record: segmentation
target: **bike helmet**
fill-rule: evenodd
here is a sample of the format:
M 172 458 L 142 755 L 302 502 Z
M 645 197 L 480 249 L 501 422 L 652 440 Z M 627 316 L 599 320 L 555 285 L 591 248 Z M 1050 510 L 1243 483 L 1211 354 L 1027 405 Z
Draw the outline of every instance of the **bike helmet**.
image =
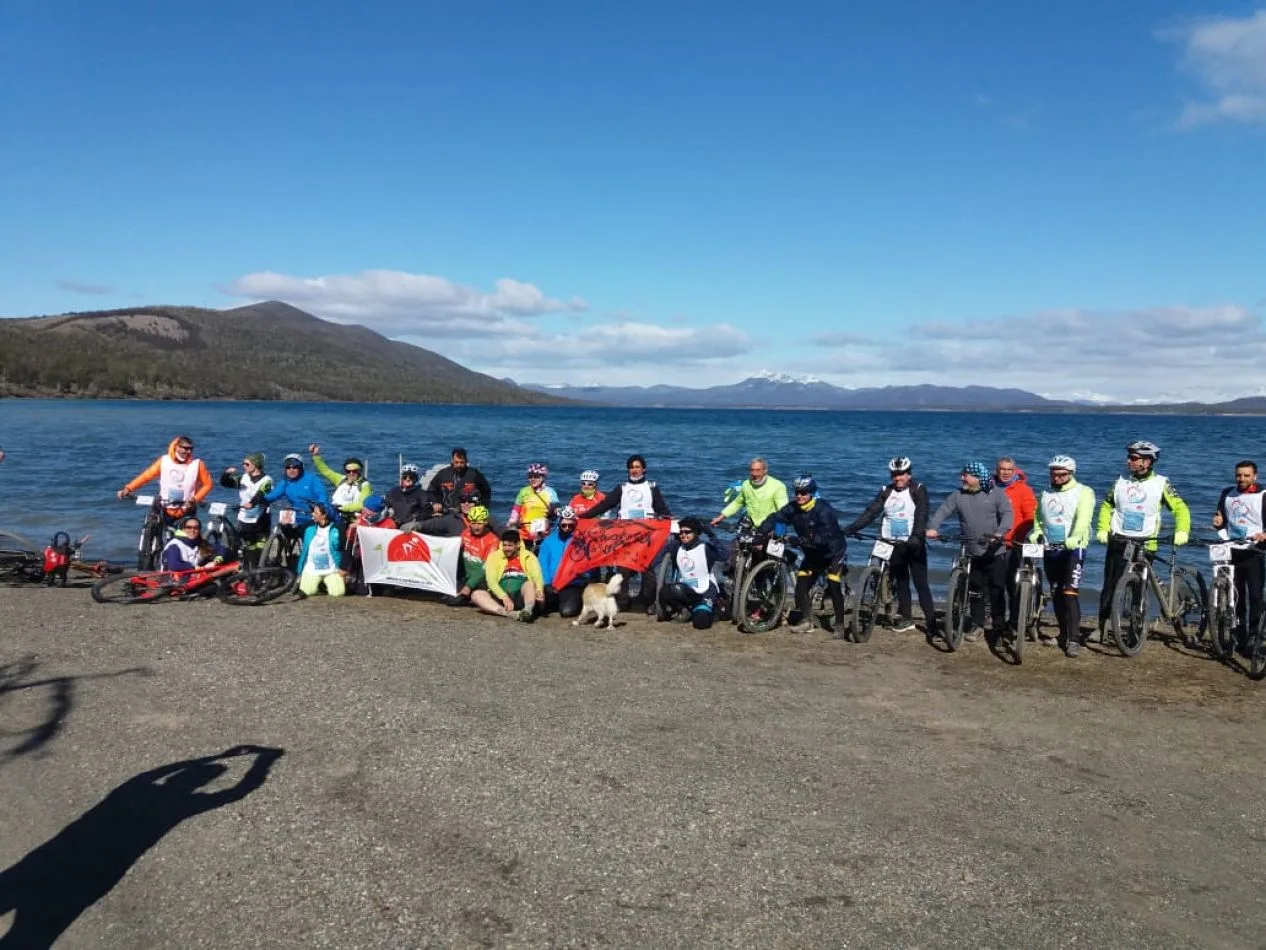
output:
M 598 483 L 600 476 L 598 472 L 594 470 L 586 470 L 581 473 L 579 480 L 583 483 L 589 482 L 596 485 Z
M 1156 461 L 1159 457 L 1160 449 L 1157 445 L 1149 441 L 1142 440 L 1129 443 L 1126 448 L 1129 454 L 1133 454 Z
M 412 476 L 416 481 L 420 476 L 420 467 L 413 463 L 406 463 L 400 466 L 400 477 L 402 478 L 407 475 Z
M 1072 457 L 1065 455 L 1055 455 L 1050 460 L 1048 464 L 1048 469 L 1063 469 L 1072 473 L 1076 473 L 1076 461 Z
M 480 505 L 470 508 L 466 515 L 468 521 L 472 523 L 487 523 L 490 519 L 490 513 L 487 507 Z
M 575 520 L 577 517 L 575 510 L 568 504 L 557 511 L 557 515 L 560 520 Z
M 818 485 L 812 474 L 804 474 L 796 477 L 793 483 L 793 490 L 797 493 L 807 493 L 814 496 L 818 490 Z
M 301 468 L 303 467 L 303 461 L 302 456 L 296 453 L 291 453 L 286 455 L 283 462 L 283 467 L 297 466 Z
M 901 456 L 892 458 L 888 463 L 889 471 L 894 474 L 904 473 L 910 471 L 912 467 L 912 460 L 908 457 Z
M 548 469 L 546 464 L 535 462 L 528 465 L 527 470 L 527 477 L 531 478 L 538 476 L 543 478 L 548 476 Z

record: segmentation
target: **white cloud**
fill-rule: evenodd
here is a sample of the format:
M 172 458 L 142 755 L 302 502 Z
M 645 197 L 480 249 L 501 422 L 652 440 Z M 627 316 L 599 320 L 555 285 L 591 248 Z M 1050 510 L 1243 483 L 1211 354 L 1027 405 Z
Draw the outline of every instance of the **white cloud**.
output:
M 1256 393 L 1261 386 L 1260 366 L 1266 363 L 1266 337 L 1259 316 L 1242 306 L 1224 305 L 1203 308 L 1175 307 L 1107 313 L 1084 310 L 1062 310 L 1017 317 L 970 321 L 958 324 L 930 323 L 913 325 L 895 338 L 863 344 L 847 341 L 797 368 L 822 375 L 848 386 L 928 383 L 951 385 L 1013 386 L 1062 398 L 1081 398 L 1088 392 L 1117 401 L 1217 400 Z
M 553 313 L 586 311 L 588 304 L 577 296 L 567 301 L 547 296 L 535 285 L 508 278 L 497 280 L 492 291 L 483 291 L 436 276 L 388 270 L 367 270 L 356 274 L 313 277 L 300 277 L 266 271 L 248 274 L 234 281 L 225 290 L 230 295 L 258 300 L 279 299 L 325 318 L 341 322 L 358 322 L 389 335 L 416 334 L 428 337 L 462 335 L 474 332 L 524 332 L 522 319 Z
M 1161 31 L 1161 39 L 1180 44 L 1183 50 L 1182 64 L 1204 88 L 1202 99 L 1186 104 L 1178 121 L 1181 127 L 1190 127 L 1215 121 L 1266 122 L 1266 7 L 1246 17 L 1217 17 L 1197 20 Z

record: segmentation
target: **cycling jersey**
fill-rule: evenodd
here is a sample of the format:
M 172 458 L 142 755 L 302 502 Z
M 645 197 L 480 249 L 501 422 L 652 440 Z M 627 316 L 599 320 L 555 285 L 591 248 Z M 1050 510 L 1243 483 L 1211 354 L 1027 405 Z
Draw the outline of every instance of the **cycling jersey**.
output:
M 538 488 L 528 485 L 520 489 L 511 512 L 511 520 L 516 522 L 521 537 L 526 540 L 542 537 L 548 532 L 551 514 L 559 505 L 559 498 L 553 488 L 545 484 Z
M 587 497 L 582 491 L 574 495 L 569 504 L 579 517 L 580 516 L 603 502 L 606 496 L 602 491 L 595 491 L 593 495 Z
M 1173 515 L 1176 533 L 1190 533 L 1190 513 L 1188 507 L 1165 476 L 1150 472 L 1144 477 L 1119 477 L 1111 493 L 1107 495 L 1100 506 L 1097 530 L 1130 539 L 1147 539 L 1149 549 L 1155 549 L 1155 540 L 1160 531 L 1162 507 L 1168 507 Z
M 1043 490 L 1037 507 L 1034 524 L 1027 538 L 1033 542 L 1044 541 L 1050 545 L 1078 549 L 1086 548 L 1089 544 L 1094 514 L 1095 497 L 1092 489 L 1071 478 L 1060 487 Z
M 721 512 L 722 518 L 729 518 L 743 509 L 752 524 L 760 524 L 768 517 L 788 503 L 787 491 L 784 483 L 767 475 L 759 486 L 755 485 L 750 478 L 740 484 L 737 497 L 724 507 Z

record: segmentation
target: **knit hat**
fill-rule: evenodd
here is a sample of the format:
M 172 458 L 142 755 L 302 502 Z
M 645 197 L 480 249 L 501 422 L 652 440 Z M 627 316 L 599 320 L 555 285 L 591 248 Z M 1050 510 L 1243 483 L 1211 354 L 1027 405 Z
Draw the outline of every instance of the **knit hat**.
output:
M 245 455 L 244 460 L 250 462 L 259 469 L 263 468 L 265 461 L 265 455 L 261 452 L 253 452 Z
M 989 470 L 983 462 L 977 461 L 970 461 L 965 463 L 962 469 L 962 473 L 974 476 L 983 481 L 989 477 Z
M 371 494 L 365 498 L 362 504 L 363 509 L 376 513 L 382 511 L 384 506 L 384 500 L 383 496 L 376 494 Z

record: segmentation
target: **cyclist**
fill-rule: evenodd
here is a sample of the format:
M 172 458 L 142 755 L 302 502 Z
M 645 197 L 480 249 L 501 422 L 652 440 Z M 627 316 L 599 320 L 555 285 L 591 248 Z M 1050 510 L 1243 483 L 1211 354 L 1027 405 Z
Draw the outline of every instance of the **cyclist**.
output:
M 527 622 L 533 622 L 544 591 L 544 583 L 539 562 L 535 555 L 523 545 L 518 532 L 511 528 L 501 533 L 499 546 L 492 550 L 484 564 L 485 586 L 472 591 L 471 602 L 483 612 Z
M 1007 618 L 1009 627 L 1014 630 L 1018 620 L 1018 587 L 1013 581 L 1020 566 L 1022 551 L 1021 546 L 1033 527 L 1037 502 L 1035 494 L 1024 473 L 1011 456 L 1003 456 L 996 461 L 993 479 L 994 484 L 1003 489 L 1012 507 L 1013 516 L 1012 527 L 1003 535 L 1003 542 L 1008 546 L 1007 571 L 1008 582 L 1006 586 L 1008 606 Z
M 677 541 L 670 553 L 677 568 L 678 580 L 666 586 L 659 594 L 660 604 L 669 610 L 659 612 L 657 620 L 667 620 L 673 608 L 688 610 L 694 628 L 702 630 L 712 627 L 719 591 L 715 568 L 720 559 L 714 544 L 705 538 L 701 519 L 688 517 L 680 521 Z
M 226 468 L 220 478 L 220 486 L 238 491 L 239 507 L 236 518 L 237 530 L 242 542 L 243 559 L 248 566 L 255 566 L 260 559 L 271 529 L 271 521 L 266 506 L 247 507 L 257 495 L 269 490 L 274 486 L 271 477 L 264 473 L 265 456 L 261 451 L 244 455 L 241 474 L 236 467 Z
M 713 527 L 742 510 L 753 524 L 760 524 L 772 513 L 781 509 L 788 503 L 786 486 L 780 481 L 768 475 L 768 465 L 764 458 L 758 457 L 751 460 L 749 467 L 749 478 L 741 483 L 736 496 L 710 521 Z
M 553 581 L 577 526 L 577 514 L 571 506 L 565 506 L 558 511 L 558 521 L 553 530 L 541 541 L 538 555 L 545 584 L 544 613 L 557 610 L 561 618 L 578 617 L 582 607 L 582 591 L 585 584 L 598 579 L 598 571 L 584 572 L 561 590 L 554 588 Z
M 581 473 L 579 481 L 580 491 L 573 496 L 569 505 L 579 516 L 604 500 L 606 495 L 598 489 L 600 474 L 595 470 L 590 469 Z
M 838 523 L 838 514 L 829 503 L 818 497 L 818 484 L 811 474 L 797 476 L 793 483 L 793 501 L 767 516 L 757 527 L 758 534 L 768 535 L 778 523 L 790 525 L 798 537 L 804 556 L 797 574 L 794 599 L 801 620 L 790 629 L 796 633 L 809 632 L 814 628 L 810 593 L 819 576 L 825 573 L 828 592 L 832 600 L 836 627 L 842 626 L 844 615 L 842 582 L 846 571 L 846 538 Z
M 1253 460 L 1242 460 L 1236 464 L 1234 472 L 1235 486 L 1222 490 L 1211 524 L 1232 541 L 1250 541 L 1256 545 L 1266 544 L 1266 523 L 1263 516 L 1263 494 L 1257 481 L 1258 469 Z M 1231 553 L 1237 596 L 1237 646 L 1241 653 L 1246 651 L 1249 633 L 1256 630 L 1261 619 L 1263 600 L 1263 558 L 1252 551 L 1234 547 Z
M 924 535 L 926 530 L 930 507 L 927 489 L 922 483 L 913 479 L 911 458 L 900 455 L 889 460 L 890 483 L 881 488 L 864 511 L 844 531 L 846 535 L 854 534 L 881 517 L 880 536 L 895 543 L 889 563 L 894 590 L 898 603 L 898 620 L 893 629 L 897 632 L 908 632 L 915 629 L 909 588 L 912 579 L 924 617 L 926 634 L 932 635 L 935 629 L 935 607 L 928 580 L 928 559 Z
M 201 521 L 195 516 L 191 515 L 180 521 L 180 530 L 176 532 L 163 548 L 161 561 L 163 571 L 182 572 L 192 571 L 204 566 L 221 564 L 225 560 L 227 551 L 217 545 L 213 545 L 201 536 Z
M 1002 538 L 1013 524 L 1013 511 L 1005 492 L 992 485 L 987 467 L 980 460 L 965 463 L 961 471 L 962 487 L 949 495 L 933 516 L 926 532 L 927 539 L 938 538 L 940 525 L 951 516 L 957 517 L 970 561 L 969 584 L 980 596 L 970 599 L 972 629 L 964 636 L 967 641 L 977 640 L 984 627 L 984 594 L 988 596 L 991 615 L 991 639 L 996 643 L 1005 631 L 1006 615 L 1007 557 L 1002 551 Z
M 1104 569 L 1104 583 L 1100 598 L 1098 629 L 1091 639 L 1100 640 L 1111 612 L 1115 588 L 1125 569 L 1124 551 L 1126 540 L 1144 540 L 1147 553 L 1155 553 L 1162 520 L 1162 508 L 1168 507 L 1174 519 L 1174 544 L 1181 547 L 1189 541 L 1190 523 L 1189 508 L 1166 477 L 1155 473 L 1154 467 L 1159 458 L 1160 448 L 1150 441 L 1134 441 L 1126 447 L 1129 476 L 1120 476 L 1099 507 L 1096 540 L 1108 546 Z
M 342 542 L 338 525 L 334 523 L 328 503 L 318 502 L 311 505 L 311 522 L 304 531 L 303 544 L 298 562 L 299 590 L 306 597 L 314 596 L 323 585 L 329 597 L 342 597 L 345 593 L 345 573 L 342 569 Z
M 333 506 L 340 514 L 345 525 L 353 523 L 363 504 L 365 498 L 372 494 L 372 487 L 363 474 L 364 464 L 360 458 L 349 457 L 344 460 L 342 477 L 325 462 L 320 453 L 320 445 L 315 443 L 308 446 L 316 470 L 330 485 L 332 492 L 330 500 Z
M 498 535 L 491 529 L 491 517 L 488 507 L 481 505 L 471 505 L 465 513 L 466 527 L 461 536 L 461 556 L 458 563 L 458 593 L 454 596 L 445 598 L 445 603 L 451 606 L 462 606 L 470 603 L 472 592 L 484 585 L 484 565 L 489 555 L 497 548 L 499 541 Z
M 531 548 L 535 548 L 549 530 L 550 522 L 560 505 L 558 496 L 554 489 L 546 484 L 549 468 L 543 463 L 535 462 L 528 465 L 526 473 L 528 482 L 518 493 L 507 522 L 507 528 L 518 528 L 521 539 Z
M 401 467 L 399 477 L 399 485 L 389 490 L 385 496 L 385 500 L 392 517 L 401 530 L 412 531 L 418 523 L 430 516 L 428 493 L 419 487 L 420 479 L 420 469 L 415 463 L 404 463 Z
M 294 512 L 294 523 L 282 528 L 287 541 L 292 542 L 302 537 L 305 529 L 312 523 L 311 511 L 315 504 L 328 504 L 328 496 L 322 482 L 312 473 L 306 473 L 301 455 L 290 453 L 283 461 L 284 477 L 269 489 L 256 494 L 251 504 L 266 503 L 273 506 L 284 498 Z
M 467 449 L 455 446 L 450 452 L 450 465 L 437 471 L 430 482 L 429 494 L 434 513 L 456 512 L 462 500 L 476 494 L 485 506 L 491 504 L 491 489 L 488 481 L 480 471 L 469 466 Z
M 170 442 L 166 453 L 158 458 L 116 493 L 120 499 L 130 496 L 141 486 L 156 478 L 159 482 L 159 493 L 164 506 L 165 522 L 169 525 L 195 509 L 197 505 L 213 488 L 212 481 L 204 463 L 193 456 L 194 442 L 187 435 L 179 435 Z
M 1095 497 L 1092 489 L 1075 481 L 1076 461 L 1068 455 L 1055 455 L 1048 463 L 1050 488 L 1042 492 L 1029 538 L 1030 542 L 1045 542 L 1044 569 L 1065 655 L 1071 658 L 1077 657 L 1082 646 L 1079 587 L 1094 516 Z
M 578 515 L 582 518 L 596 518 L 612 510 L 617 511 L 619 519 L 671 518 L 672 514 L 657 484 L 646 478 L 646 460 L 641 454 L 633 454 L 626 461 L 627 480 L 605 495 L 603 499 Z M 666 550 L 666 546 L 656 556 L 649 570 L 642 573 L 640 600 L 646 605 L 648 612 L 653 611 L 656 598 L 655 592 L 657 567 Z M 634 572 L 620 568 L 627 581 L 616 596 L 622 607 L 631 602 L 627 580 Z

